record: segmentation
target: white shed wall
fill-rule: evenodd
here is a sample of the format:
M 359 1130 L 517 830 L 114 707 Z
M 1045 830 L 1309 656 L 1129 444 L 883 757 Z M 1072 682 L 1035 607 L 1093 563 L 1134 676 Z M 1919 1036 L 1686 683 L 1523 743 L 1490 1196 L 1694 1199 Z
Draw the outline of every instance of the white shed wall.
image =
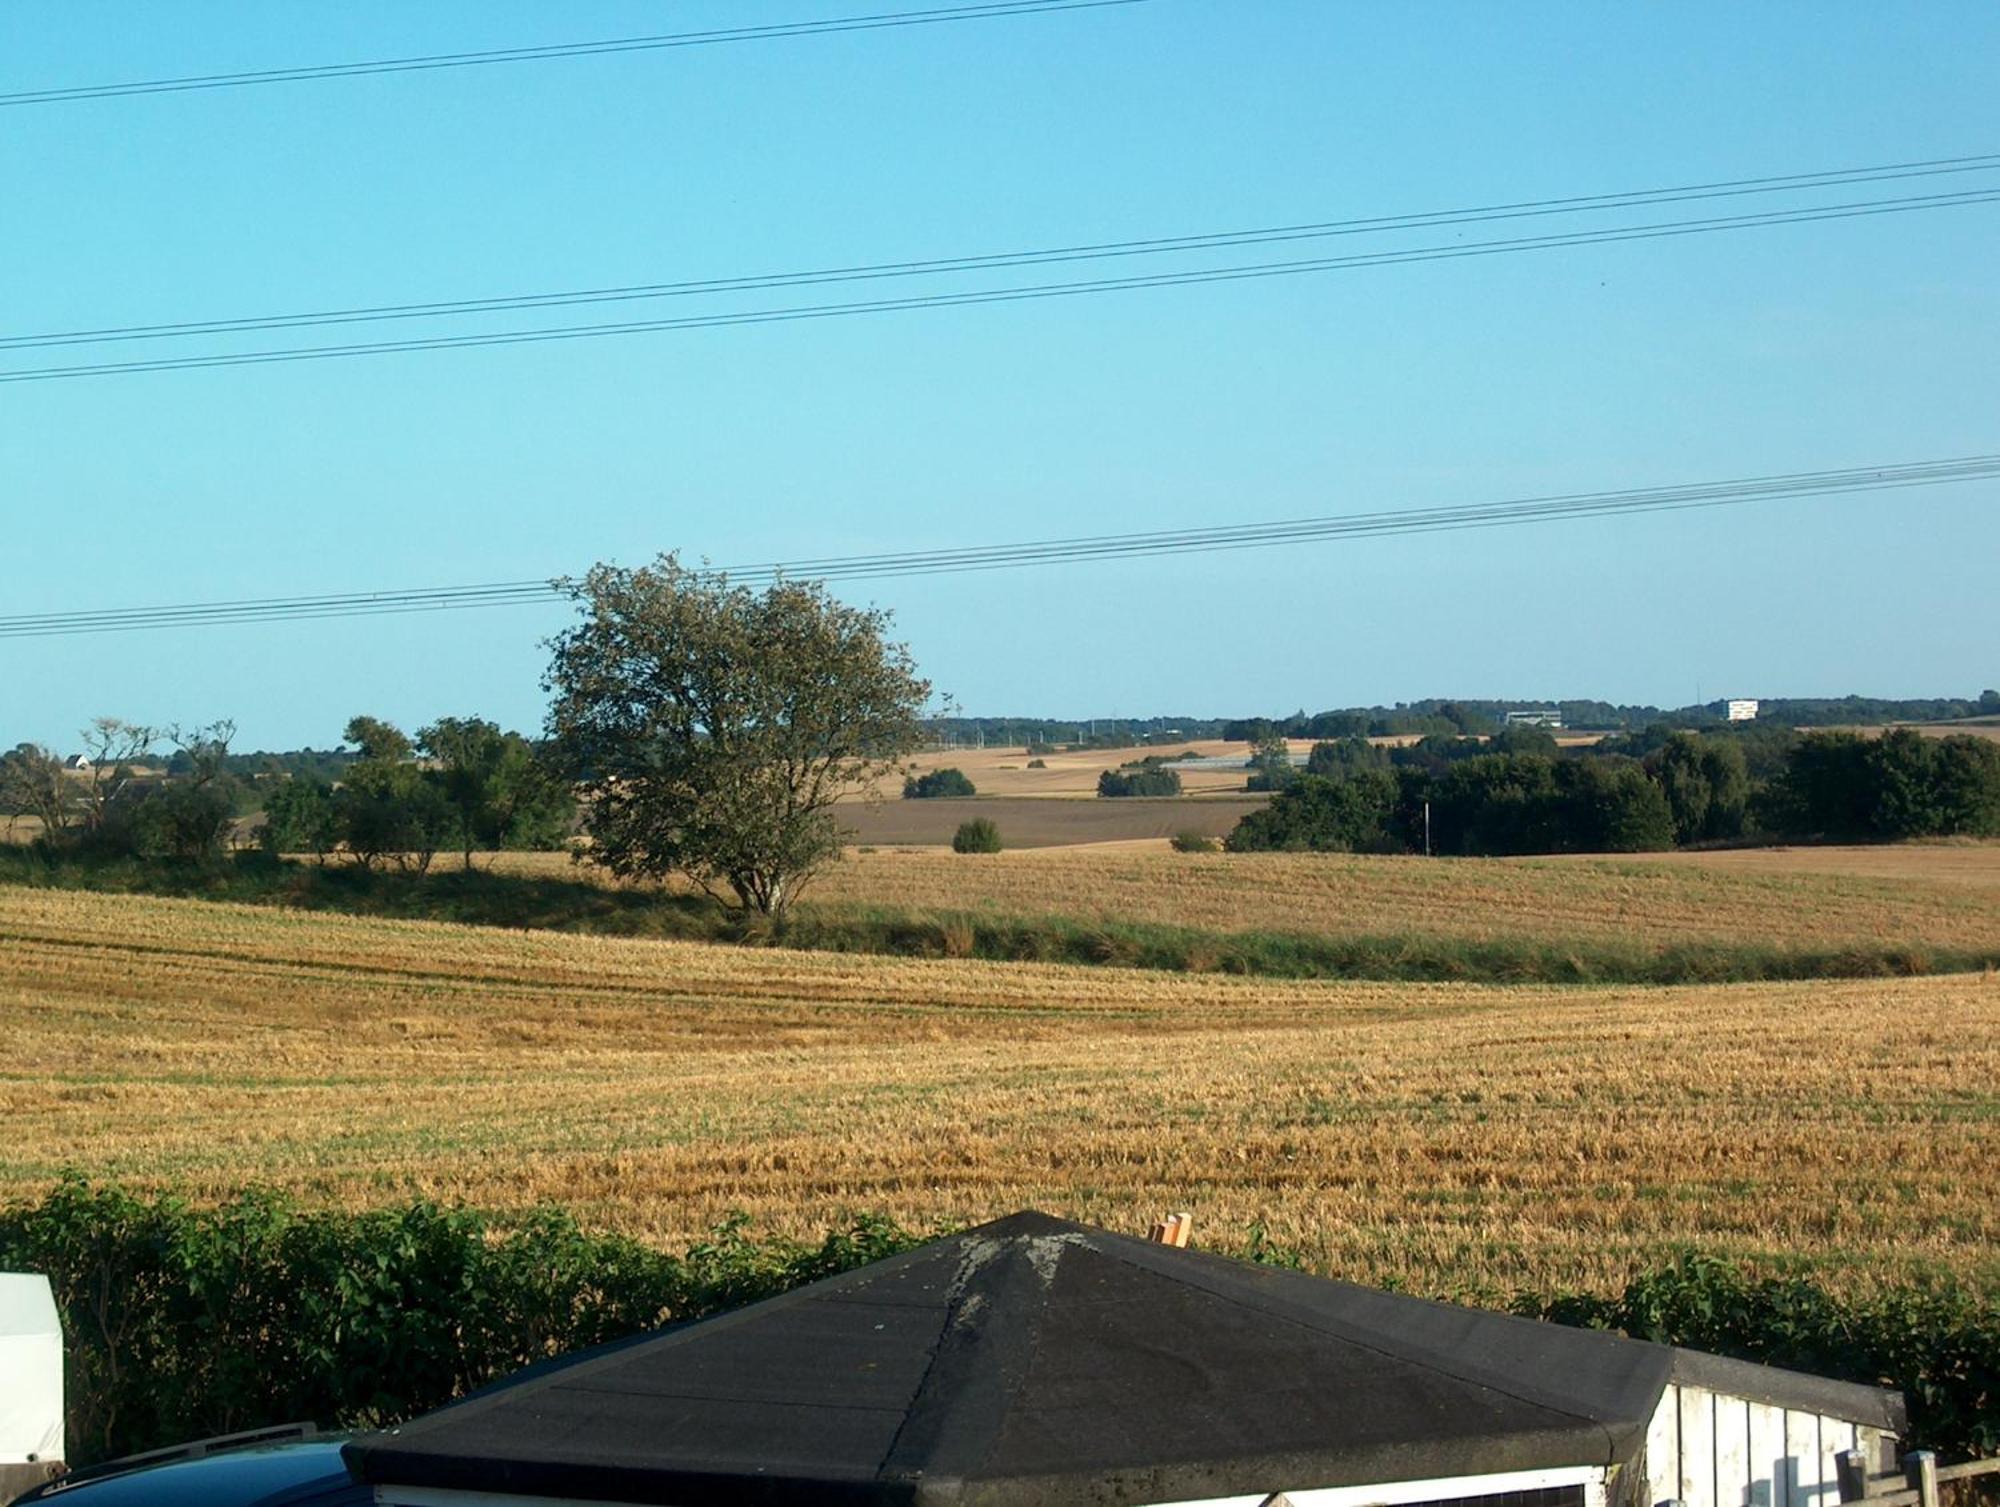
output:
M 1675 1498 L 1692 1507 L 1829 1507 L 1839 1501 L 1834 1456 L 1856 1446 L 1867 1451 L 1873 1470 L 1893 1468 L 1894 1438 L 1881 1430 L 1834 1417 L 1791 1410 L 1697 1387 L 1668 1385 L 1648 1430 L 1642 1486 L 1633 1499 L 1647 1507 Z
M 0 1273 L 0 1464 L 61 1460 L 64 1453 L 64 1355 L 59 1321 L 47 1277 L 39 1275 Z

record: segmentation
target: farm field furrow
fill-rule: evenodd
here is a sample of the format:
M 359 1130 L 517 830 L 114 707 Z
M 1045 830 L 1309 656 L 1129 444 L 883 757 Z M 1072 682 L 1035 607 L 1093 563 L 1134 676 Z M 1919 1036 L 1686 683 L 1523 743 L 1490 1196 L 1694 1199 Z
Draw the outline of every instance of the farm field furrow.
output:
M 1240 1245 L 1254 1223 L 1322 1269 L 1436 1292 L 1611 1284 L 1674 1245 L 1815 1264 L 1840 1283 L 1935 1269 L 2000 1287 L 2000 980 L 1991 975 L 1829 984 L 1600 989 L 1288 983 L 1091 968 L 816 955 L 351 918 L 163 899 L 0 888 L 0 1182 L 16 1197 L 44 1188 L 65 1169 L 212 1198 L 249 1183 L 287 1187 L 310 1201 L 360 1207 L 421 1193 L 507 1212 L 555 1200 L 596 1226 L 681 1242 L 738 1208 L 762 1226 L 812 1235 L 851 1211 L 879 1211 L 919 1226 L 1035 1206 L 1127 1229 L 1186 1207 L 1209 1242 Z

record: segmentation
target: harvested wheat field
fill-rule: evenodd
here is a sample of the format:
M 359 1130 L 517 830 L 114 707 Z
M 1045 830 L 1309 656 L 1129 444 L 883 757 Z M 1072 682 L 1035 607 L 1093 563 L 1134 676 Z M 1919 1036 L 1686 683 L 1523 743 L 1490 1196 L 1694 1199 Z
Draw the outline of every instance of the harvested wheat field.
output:
M 314 1201 L 359 1206 L 420 1192 L 504 1211 L 559 1200 L 595 1226 L 681 1241 L 736 1208 L 766 1227 L 813 1234 L 850 1211 L 879 1211 L 912 1223 L 975 1219 L 1028 1204 L 1128 1229 L 1169 1207 L 1190 1208 L 1209 1242 L 1240 1245 L 1254 1223 L 1325 1271 L 1457 1292 L 1613 1282 L 1672 1243 L 1812 1262 L 1838 1282 L 1945 1269 L 1994 1287 L 2000 1220 L 2000 980 L 1989 974 L 1889 982 L 1592 990 L 1276 983 L 1122 970 L 816 955 L 371 920 L 182 901 L 0 888 L 0 1187 L 31 1195 L 66 1169 L 209 1197 L 248 1183 L 277 1184 Z
M 1700 866 L 1720 873 L 1776 875 L 1822 874 L 1930 884 L 1959 884 L 2000 891 L 2000 842 L 1963 839 L 1946 839 L 1888 844 L 1762 847 L 1737 849 L 1684 850 L 1645 856 L 1645 861 Z
M 1793 861 L 1729 862 L 1752 854 L 1667 855 L 1597 858 L 1427 860 L 1412 856 L 1320 854 L 1181 854 L 1160 845 L 1117 844 L 968 855 L 919 849 L 848 853 L 805 892 L 812 906 L 889 908 L 919 913 L 971 912 L 1181 925 L 1209 930 L 1562 941 L 1615 938 L 1644 943 L 1750 943 L 1786 949 L 1890 944 L 1987 949 L 2000 945 L 2000 883 L 1967 882 L 1965 875 L 1984 870 L 2000 882 L 2000 844 L 1782 851 L 1885 856 L 1873 874 L 1829 858 L 1826 872 Z M 587 876 L 596 872 L 561 855 L 499 855 L 502 872 Z

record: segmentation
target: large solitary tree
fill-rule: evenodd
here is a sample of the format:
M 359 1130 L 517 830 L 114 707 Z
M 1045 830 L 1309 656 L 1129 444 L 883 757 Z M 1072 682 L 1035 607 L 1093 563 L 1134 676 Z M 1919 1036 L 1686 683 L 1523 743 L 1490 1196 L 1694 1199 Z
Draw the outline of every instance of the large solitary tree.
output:
M 780 579 L 760 590 L 687 567 L 670 555 L 632 570 L 602 564 L 568 587 L 583 620 L 554 639 L 545 686 L 553 695 L 547 732 L 586 801 L 592 858 L 627 878 L 684 874 L 717 899 L 768 915 L 780 915 L 812 874 L 839 851 L 834 801 L 871 783 L 920 745 L 920 712 L 930 692 L 904 646 L 888 641 L 889 614 L 839 603 L 817 582 Z

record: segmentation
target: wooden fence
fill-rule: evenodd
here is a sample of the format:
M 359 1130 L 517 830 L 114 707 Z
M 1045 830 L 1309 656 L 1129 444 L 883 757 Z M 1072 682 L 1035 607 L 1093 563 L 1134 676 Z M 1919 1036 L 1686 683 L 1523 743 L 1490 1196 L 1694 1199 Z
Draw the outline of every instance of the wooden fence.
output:
M 1918 1451 L 1903 1457 L 1903 1475 L 1869 1476 L 1865 1452 L 1851 1449 L 1836 1456 L 1839 1494 L 1841 1504 L 1861 1504 L 1865 1507 L 1939 1507 L 1939 1490 L 1944 1484 L 1990 1476 L 2000 1476 L 2000 1457 L 1947 1466 L 1939 1466 L 1934 1452 Z

